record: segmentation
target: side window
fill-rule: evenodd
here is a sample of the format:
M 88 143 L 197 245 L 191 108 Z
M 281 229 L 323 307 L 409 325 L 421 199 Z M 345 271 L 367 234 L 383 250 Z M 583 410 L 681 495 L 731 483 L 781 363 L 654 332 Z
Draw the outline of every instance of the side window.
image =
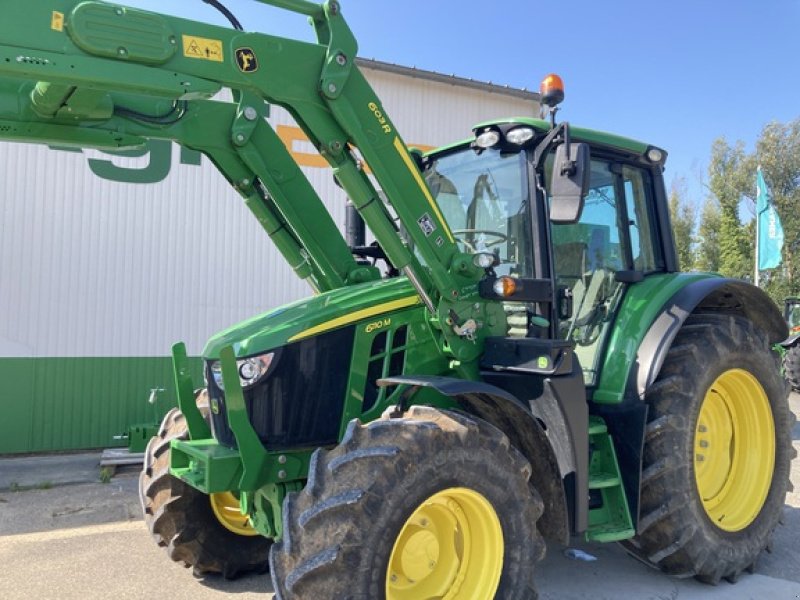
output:
M 572 315 L 559 323 L 560 337 L 575 342 L 575 352 L 583 368 L 586 385 L 595 385 L 599 367 L 600 351 L 622 297 L 624 284 L 616 280 L 616 272 L 631 270 L 647 272 L 658 270 L 662 263 L 653 226 L 652 180 L 648 171 L 612 161 L 593 159 L 591 163 L 590 188 L 580 220 L 573 224 L 552 224 L 552 235 L 556 284 L 563 288 L 568 288 L 572 297 Z
M 654 233 L 652 210 L 654 203 L 651 197 L 651 177 L 648 172 L 633 167 L 625 166 L 622 170 L 632 257 L 634 270 L 646 272 L 656 271 L 663 267 L 663 262 L 658 252 L 658 240 L 654 239 Z

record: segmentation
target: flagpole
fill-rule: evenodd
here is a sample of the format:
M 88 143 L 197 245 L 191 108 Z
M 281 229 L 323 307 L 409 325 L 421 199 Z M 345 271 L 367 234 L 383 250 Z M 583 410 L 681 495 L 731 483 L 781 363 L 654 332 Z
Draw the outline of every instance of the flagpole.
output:
M 760 230 L 760 220 L 758 210 L 758 202 L 756 202 L 756 208 L 755 212 L 756 226 L 755 247 L 754 280 L 755 287 L 759 287 L 759 252 Z M 759 164 L 758 167 L 757 172 L 761 170 L 761 166 Z
M 755 248 L 755 262 L 754 267 L 755 271 L 754 276 L 754 283 L 756 287 L 759 287 L 759 276 L 760 274 L 758 266 L 759 266 L 759 244 L 760 228 L 759 223 L 760 219 L 756 210 L 756 225 Z

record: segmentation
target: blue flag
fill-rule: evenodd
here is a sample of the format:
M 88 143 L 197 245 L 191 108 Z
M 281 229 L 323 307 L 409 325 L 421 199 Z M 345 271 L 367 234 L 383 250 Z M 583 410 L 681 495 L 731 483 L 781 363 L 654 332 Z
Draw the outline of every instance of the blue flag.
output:
M 780 219 L 774 205 L 769 191 L 764 180 L 760 165 L 757 172 L 757 196 L 756 207 L 757 229 L 758 269 L 763 270 L 777 267 L 781 262 L 781 252 L 784 240 L 784 235 Z

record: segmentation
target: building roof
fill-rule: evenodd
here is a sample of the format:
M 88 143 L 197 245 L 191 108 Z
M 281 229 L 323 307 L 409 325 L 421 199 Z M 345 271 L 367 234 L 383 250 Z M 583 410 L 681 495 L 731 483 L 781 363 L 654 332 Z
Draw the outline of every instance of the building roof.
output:
M 432 71 L 385 62 L 372 59 L 359 58 L 355 62 L 361 67 L 376 70 L 447 84 L 476 89 L 493 93 L 506 95 L 532 101 L 538 103 L 540 99 L 540 95 L 525 88 L 516 88 L 506 85 L 501 85 L 490 82 L 485 82 L 457 76 L 453 74 L 448 75 Z

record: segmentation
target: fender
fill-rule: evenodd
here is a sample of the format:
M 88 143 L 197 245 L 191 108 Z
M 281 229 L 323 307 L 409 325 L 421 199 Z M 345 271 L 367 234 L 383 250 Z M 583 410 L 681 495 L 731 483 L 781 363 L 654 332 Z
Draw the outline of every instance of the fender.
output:
M 797 343 L 798 339 L 800 339 L 800 332 L 791 335 L 784 340 L 778 343 L 781 347 L 788 349 Z
M 560 412 L 548 411 L 547 417 L 559 419 L 560 423 L 546 423 L 546 430 L 539 418 L 534 415 L 527 404 L 512 394 L 496 386 L 483 382 L 435 376 L 400 376 L 378 380 L 378 385 L 402 385 L 431 388 L 443 395 L 453 398 L 466 411 L 492 424 L 506 434 L 511 442 L 530 462 L 533 470 L 531 481 L 542 498 L 545 510 L 537 525 L 544 538 L 564 543 L 568 542 L 571 528 L 568 503 L 575 507 L 575 515 L 585 514 L 588 509 L 585 499 L 588 494 L 579 492 L 580 483 L 588 478 L 588 473 L 577 474 L 574 469 L 576 462 L 581 463 L 581 470 L 588 471 L 584 461 L 576 461 L 573 456 L 571 428 Z M 568 502 L 564 482 L 574 482 L 568 486 L 574 494 L 573 502 Z M 554 443 L 548 434 L 552 430 L 559 443 Z M 578 524 L 584 521 L 586 517 L 577 520 Z M 564 454 L 570 449 L 569 456 Z
M 641 343 L 628 380 L 628 390 L 643 399 L 646 391 L 658 376 L 670 347 L 679 330 L 690 314 L 707 308 L 728 313 L 737 313 L 746 317 L 758 328 L 766 332 L 772 344 L 779 343 L 787 337 L 788 328 L 779 310 L 763 290 L 740 280 L 721 278 L 709 278 L 690 283 L 673 295 L 653 322 Z

